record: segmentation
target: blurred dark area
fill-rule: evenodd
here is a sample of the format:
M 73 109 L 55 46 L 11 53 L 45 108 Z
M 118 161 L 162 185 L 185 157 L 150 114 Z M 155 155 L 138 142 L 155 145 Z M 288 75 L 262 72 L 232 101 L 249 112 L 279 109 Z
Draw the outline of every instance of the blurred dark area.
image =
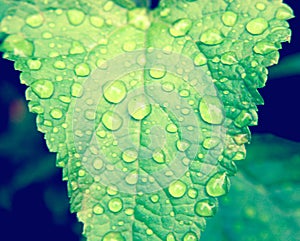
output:
M 54 153 L 49 153 L 42 134 L 36 130 L 34 114 L 28 112 L 27 104 L 24 95 L 26 87 L 19 82 L 19 72 L 14 70 L 13 62 L 0 58 L 0 114 L 0 160 L 1 164 L 0 173 L 0 229 L 1 233 L 0 240 L 13 241 L 21 239 L 33 241 L 47 240 L 66 241 L 81 241 L 82 224 L 78 223 L 75 214 L 70 214 L 66 184 L 62 179 L 61 169 L 55 167 L 55 157 Z M 265 106 L 259 106 L 259 126 L 251 127 L 251 131 L 254 135 L 260 133 L 269 133 L 293 141 L 300 142 L 300 121 L 299 106 L 300 74 L 290 76 L 280 77 L 273 76 L 269 79 L 265 88 L 259 90 L 265 101 Z M 299 54 L 300 59 L 300 21 L 298 17 L 289 21 L 293 34 L 291 43 L 284 43 L 280 53 L 282 60 L 292 55 Z M 300 16 L 299 1 L 293 0 L 284 1 L 293 8 L 296 16 Z M 152 8 L 157 6 L 158 1 L 152 1 Z M 269 69 L 272 74 L 272 69 L 277 67 L 273 67 Z

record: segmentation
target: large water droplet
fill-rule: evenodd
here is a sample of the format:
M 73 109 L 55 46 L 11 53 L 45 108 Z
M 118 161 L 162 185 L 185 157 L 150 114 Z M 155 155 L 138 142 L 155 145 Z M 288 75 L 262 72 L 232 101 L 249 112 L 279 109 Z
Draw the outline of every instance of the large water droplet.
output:
M 186 184 L 179 180 L 178 180 L 174 182 L 170 184 L 170 185 L 168 189 L 169 192 L 171 196 L 176 197 L 174 198 L 179 198 L 183 196 L 186 192 L 187 189 Z
M 90 22 L 93 26 L 97 28 L 101 28 L 104 24 L 104 22 L 103 18 L 96 16 L 91 16 L 89 20 L 90 20 Z
M 71 95 L 74 97 L 81 97 L 83 93 L 83 89 L 82 85 L 78 83 L 74 83 L 71 87 Z
M 63 115 L 62 111 L 60 109 L 56 108 L 55 108 L 51 110 L 50 113 L 51 117 L 55 119 L 60 119 Z
M 234 26 L 237 20 L 237 14 L 231 11 L 226 11 L 222 16 L 222 20 L 225 25 L 228 26 Z
M 209 217 L 214 216 L 217 210 L 217 204 L 215 200 L 213 199 L 203 199 L 205 200 L 200 200 L 200 201 L 196 203 L 195 208 L 195 213 L 200 216 L 207 217 Z
M 187 233 L 186 233 L 183 239 L 183 241 L 198 241 L 196 234 L 193 232 L 189 232 Z
M 156 66 L 158 67 L 154 67 L 149 70 L 149 73 L 152 78 L 156 79 L 160 79 L 164 77 L 166 73 L 166 71 L 165 66 Z
M 223 173 L 217 173 L 209 179 L 209 180 L 206 185 L 206 190 L 209 195 L 213 197 L 216 197 L 224 195 L 228 193 L 230 186 L 230 182 L 228 177 L 226 173 L 225 172 Z
M 172 123 L 170 125 L 169 123 L 166 127 L 166 130 L 170 133 L 176 133 L 178 129 L 176 125 Z
M 238 62 L 237 59 L 236 54 L 234 52 L 230 51 L 231 52 L 227 52 L 223 54 L 222 53 L 221 60 L 221 61 L 223 64 L 230 65 L 234 64 Z
M 34 93 L 39 96 L 39 97 L 43 99 L 50 98 L 52 95 L 54 91 L 54 86 L 52 82 L 48 80 L 38 80 L 33 83 L 31 87 Z
M 120 212 L 123 207 L 123 203 L 121 199 L 119 198 L 113 198 L 109 201 L 108 206 L 109 210 L 115 213 Z
M 134 26 L 135 28 L 143 30 L 147 30 L 150 27 L 151 23 L 146 9 L 144 8 L 136 8 L 136 9 L 128 11 L 128 23 Z
M 108 129 L 113 131 L 118 130 L 121 126 L 123 122 L 122 118 L 116 113 L 111 111 L 108 111 L 104 113 L 102 117 L 102 122 L 104 126 Z
M 129 101 L 128 106 L 128 111 L 131 116 L 135 119 L 137 120 L 141 120 L 143 119 L 151 113 L 151 105 L 148 100 L 144 95 L 139 95 L 134 97 Z
M 186 35 L 191 28 L 192 26 L 192 21 L 189 19 L 183 18 L 185 19 L 180 19 L 174 22 L 172 27 L 170 27 L 169 31 L 172 36 L 177 37 L 181 37 Z
M 128 184 L 133 185 L 137 184 L 138 180 L 138 173 L 134 171 L 135 172 L 132 172 L 126 176 L 125 180 Z
M 125 241 L 125 238 L 120 234 L 122 233 L 116 232 L 109 232 L 105 234 L 102 240 L 103 241 Z
M 157 152 L 154 152 L 152 156 L 152 157 L 154 160 L 156 162 L 160 164 L 165 163 L 165 154 L 161 151 Z
M 125 150 L 122 154 L 122 158 L 124 162 L 130 163 L 135 161 L 136 159 L 137 161 L 138 154 L 135 150 L 131 149 L 129 149 Z
M 219 98 L 214 96 L 209 96 L 207 95 L 202 98 L 199 105 L 199 109 L 202 119 L 208 123 L 213 124 L 220 124 L 223 122 L 224 118 L 224 116 L 222 108 L 222 104 Z
M 215 45 L 219 44 L 223 42 L 224 38 L 223 34 L 218 29 L 214 28 L 210 29 L 209 29 L 202 33 L 202 35 L 200 37 L 200 41 L 205 44 L 208 45 Z
M 260 17 L 258 18 L 253 19 L 247 23 L 246 28 L 249 33 L 256 35 L 262 34 L 268 27 L 268 21 L 265 19 Z
M 41 14 L 36 14 L 32 15 L 26 18 L 25 22 L 31 27 L 34 28 L 40 27 L 43 23 L 44 20 Z
M 207 63 L 207 59 L 203 53 L 198 53 L 194 58 L 194 64 L 197 66 L 201 66 L 206 64 Z
M 90 73 L 90 68 L 88 64 L 86 63 L 79 63 L 81 64 L 77 64 L 75 67 L 75 74 L 80 77 L 88 76 Z
M 98 204 L 93 207 L 93 212 L 97 215 L 103 214 L 104 210 L 102 206 Z
M 259 42 L 255 45 L 253 49 L 255 53 L 264 55 L 269 53 L 278 49 L 274 44 L 274 43 L 267 41 L 261 41 Z
M 72 9 L 67 11 L 67 16 L 69 23 L 76 26 L 81 24 L 84 20 L 85 16 L 84 12 L 81 11 L 77 9 Z
M 107 86 L 104 87 L 104 96 L 106 100 L 112 103 L 120 103 L 126 96 L 127 92 L 126 87 L 123 81 L 117 80 Z
M 290 19 L 294 17 L 293 11 L 289 6 L 285 5 L 284 7 L 280 7 L 277 11 L 276 14 L 276 18 L 280 20 L 286 20 Z

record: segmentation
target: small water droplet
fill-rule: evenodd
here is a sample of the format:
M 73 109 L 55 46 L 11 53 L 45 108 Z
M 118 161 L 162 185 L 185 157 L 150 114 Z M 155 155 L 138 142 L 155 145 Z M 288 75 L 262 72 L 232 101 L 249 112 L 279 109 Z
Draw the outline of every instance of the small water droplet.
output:
M 217 173 L 209 179 L 209 180 L 206 185 L 206 190 L 209 195 L 213 197 L 216 197 L 224 195 L 228 193 L 230 186 L 230 182 L 228 177 L 226 173 L 225 172 L 223 173 Z
M 188 190 L 188 196 L 193 199 L 195 199 L 197 197 L 198 193 L 196 189 L 191 188 L 191 189 Z
M 136 42 L 134 41 L 128 41 L 124 42 L 124 43 L 122 47 L 124 51 L 129 52 L 135 50 L 136 46 Z
M 267 20 L 263 18 L 260 17 L 258 18 L 253 19 L 247 23 L 246 28 L 248 32 L 254 35 L 258 35 L 263 33 L 267 29 L 269 25 Z
M 25 21 L 30 27 L 35 28 L 39 27 L 43 24 L 44 20 L 41 14 L 33 14 L 35 15 L 28 16 Z
M 135 161 L 136 159 L 137 161 L 138 154 L 135 150 L 131 149 L 129 149 L 125 150 L 122 154 L 122 158 L 124 162 L 130 163 Z
M 280 20 L 286 20 L 290 19 L 294 17 L 293 11 L 289 6 L 285 5 L 284 7 L 280 7 L 277 11 L 276 14 L 276 18 Z
M 178 129 L 176 125 L 172 123 L 170 124 L 168 124 L 166 128 L 166 130 L 170 133 L 176 133 Z
M 62 111 L 60 109 L 56 108 L 55 108 L 51 110 L 50 113 L 51 117 L 53 117 L 55 119 L 60 119 L 63 115 Z
M 118 190 L 117 187 L 113 186 L 108 186 L 106 191 L 108 195 L 113 196 L 117 194 L 118 194 Z
M 184 89 L 180 91 L 179 94 L 181 97 L 189 97 L 190 93 L 189 90 Z
M 39 97 L 43 99 L 50 98 L 54 92 L 54 86 L 52 82 L 48 80 L 38 80 L 33 83 L 31 87 L 34 93 L 39 96 Z
M 224 116 L 222 108 L 222 104 L 219 98 L 214 96 L 209 96 L 207 95 L 202 98 L 199 105 L 199 109 L 202 119 L 208 123 L 213 124 L 220 124 L 223 122 L 224 118 Z
M 143 30 L 147 30 L 150 27 L 151 23 L 146 9 L 144 8 L 138 8 L 128 11 L 128 23 L 134 26 L 135 28 Z
M 152 157 L 154 160 L 156 162 L 160 164 L 165 163 L 165 154 L 161 151 L 157 152 L 154 152 L 152 156 Z
M 97 215 L 103 214 L 104 210 L 102 206 L 98 204 L 93 207 L 93 212 Z
M 67 16 L 69 23 L 76 26 L 77 26 L 84 22 L 85 16 L 84 12 L 81 11 L 77 9 L 72 9 L 67 11 Z
M 104 22 L 103 18 L 96 16 L 92 16 L 89 18 L 91 25 L 92 25 L 97 28 L 101 28 L 104 24 Z
M 103 166 L 103 161 L 101 159 L 97 158 L 93 161 L 93 166 L 96 170 L 100 170 Z
M 205 139 L 203 143 L 203 147 L 207 149 L 211 149 L 215 147 L 220 143 L 220 139 L 216 137 L 209 137 Z
M 72 44 L 72 46 L 69 51 L 70 54 L 80 54 L 85 52 L 85 49 L 83 45 L 78 41 L 73 41 Z
M 83 171 L 82 169 L 78 171 L 78 176 L 81 177 L 85 176 L 86 173 L 84 169 Z
M 124 209 L 126 210 L 124 211 L 126 215 L 130 216 L 134 214 L 134 209 L 130 208 L 126 208 L 128 209 Z
M 167 236 L 166 241 L 176 241 L 175 236 L 171 233 L 170 232 Z
M 265 10 L 266 6 L 264 3 L 260 2 L 258 2 L 255 6 L 258 10 L 262 11 Z
M 151 68 L 149 71 L 150 76 L 155 79 L 159 79 L 163 78 L 166 74 L 166 71 L 165 66 L 158 66 Z
M 71 98 L 68 96 L 66 96 L 62 95 L 58 97 L 61 102 L 66 103 L 70 103 L 71 102 Z
M 135 119 L 137 120 L 141 120 L 148 116 L 151 112 L 152 109 L 150 104 L 147 98 L 143 95 L 139 95 L 134 97 L 129 101 L 128 106 L 128 111 L 131 116 Z
M 196 203 L 195 208 L 195 213 L 200 216 L 205 217 L 210 217 L 214 216 L 217 210 L 217 205 L 216 200 L 212 199 L 203 199 Z
M 38 70 L 40 69 L 42 64 L 40 60 L 35 60 L 29 59 L 27 62 L 27 64 L 29 68 L 29 69 L 34 70 Z
M 167 92 L 172 92 L 175 88 L 174 84 L 170 82 L 164 82 L 162 85 L 162 89 Z
M 83 89 L 82 85 L 78 83 L 74 83 L 71 87 L 71 95 L 74 97 L 81 97 L 83 93 Z
M 255 53 L 264 55 L 272 52 L 273 51 L 278 50 L 278 49 L 274 44 L 274 43 L 267 41 L 261 41 L 259 42 L 255 45 L 253 49 Z
M 231 52 L 227 52 L 223 54 L 222 53 L 221 60 L 221 61 L 223 64 L 230 65 L 234 64 L 238 62 L 237 59 L 236 55 L 235 53 L 230 51 Z
M 54 63 L 54 67 L 58 69 L 65 69 L 66 68 L 66 64 L 62 61 L 59 60 Z
M 170 184 L 169 188 L 168 189 L 169 192 L 171 196 L 175 197 L 176 198 L 180 198 L 185 194 L 187 189 L 186 184 L 179 180 L 176 181 Z
M 116 232 L 109 232 L 105 234 L 102 241 L 125 241 L 125 238 L 120 234 L 122 233 Z
M 152 235 L 153 234 L 153 230 L 149 229 L 147 229 L 146 232 L 147 235 Z
M 190 145 L 191 144 L 186 141 L 182 140 L 178 140 L 176 143 L 176 146 L 179 151 L 183 152 L 187 150 L 190 146 Z
M 205 44 L 208 45 L 214 45 L 221 44 L 223 42 L 224 38 L 223 34 L 218 29 L 214 28 L 210 29 L 209 29 L 202 33 L 202 35 L 200 37 L 200 41 Z
M 125 85 L 123 81 L 117 80 L 107 86 L 104 87 L 104 91 L 103 93 L 106 100 L 112 103 L 119 103 L 125 98 L 127 94 L 127 90 Z
M 102 122 L 104 126 L 108 129 L 113 131 L 118 130 L 121 126 L 123 122 L 122 118 L 116 113 L 115 113 L 111 111 L 108 111 L 104 113 L 102 117 Z
M 90 68 L 88 64 L 86 63 L 79 63 L 81 64 L 77 64 L 75 67 L 75 74 L 80 77 L 84 77 L 89 75 L 90 73 Z
M 185 19 L 180 19 L 174 22 L 172 26 L 170 27 L 169 31 L 172 36 L 177 37 L 181 37 L 186 35 L 191 28 L 192 26 L 192 21 L 189 19 L 183 18 Z
M 155 194 L 151 196 L 150 199 L 153 203 L 157 203 L 159 200 L 159 196 L 156 194 Z
M 207 59 L 203 53 L 198 53 L 194 58 L 194 64 L 197 66 L 201 66 L 206 64 L 207 63 Z
M 119 198 L 113 198 L 109 201 L 108 206 L 109 210 L 115 213 L 120 212 L 123 207 L 123 203 L 121 199 Z
M 222 16 L 222 20 L 225 25 L 228 26 L 234 26 L 237 20 L 237 14 L 231 11 L 226 11 Z
M 198 239 L 195 233 L 193 232 L 190 232 L 186 233 L 183 239 L 183 241 L 198 241 Z
M 132 172 L 126 176 L 125 180 L 128 184 L 133 185 L 137 184 L 138 180 L 138 173 L 134 171 L 135 172 Z

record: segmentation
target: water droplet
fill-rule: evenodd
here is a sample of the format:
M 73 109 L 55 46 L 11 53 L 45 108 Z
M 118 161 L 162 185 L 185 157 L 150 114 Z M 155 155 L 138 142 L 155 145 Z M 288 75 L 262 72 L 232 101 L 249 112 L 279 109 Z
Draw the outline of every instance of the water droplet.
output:
M 159 196 L 156 194 L 155 194 L 151 196 L 150 199 L 153 203 L 157 203 L 159 200 Z
M 73 41 L 72 44 L 72 46 L 69 51 L 70 54 L 80 54 L 85 52 L 85 48 L 84 47 L 81 43 L 77 41 Z
M 137 120 L 141 120 L 143 119 L 151 113 L 151 106 L 147 98 L 143 95 L 139 95 L 134 97 L 129 101 L 128 106 L 128 111 L 131 116 L 135 119 Z
M 108 206 L 109 210 L 115 213 L 120 212 L 123 207 L 123 203 L 121 199 L 119 198 L 113 198 L 109 201 Z
M 61 102 L 66 103 L 70 103 L 71 102 L 71 98 L 68 96 L 62 96 L 64 95 L 58 97 Z
M 171 233 L 170 232 L 167 236 L 166 241 L 176 241 L 175 236 Z
M 182 152 L 186 151 L 190 146 L 190 145 L 191 144 L 186 141 L 182 140 L 178 140 L 176 143 L 177 149 Z
M 34 28 L 40 27 L 43 24 L 44 20 L 41 14 L 36 14 L 32 15 L 26 18 L 25 22 L 31 27 Z
M 217 204 L 215 200 L 213 199 L 203 199 L 196 203 L 195 208 L 195 213 L 200 216 L 205 217 L 209 217 L 214 216 L 217 210 Z
M 81 177 L 85 176 L 86 173 L 84 169 L 83 171 L 82 169 L 78 171 L 78 176 Z
M 164 82 L 162 85 L 162 89 L 167 92 L 172 92 L 175 88 L 174 84 L 170 82 Z
M 162 78 L 166 75 L 166 71 L 165 66 L 158 66 L 151 68 L 149 72 L 150 76 L 155 79 L 160 79 Z
M 96 16 L 91 16 L 89 20 L 90 20 L 91 25 L 92 25 L 97 28 L 101 28 L 104 24 L 104 22 L 103 18 Z
M 124 41 L 123 47 L 122 45 L 123 50 L 129 52 L 135 50 L 136 46 L 136 42 L 134 41 L 126 41 L 125 43 Z
M 186 184 L 179 180 L 176 181 L 170 184 L 170 185 L 168 189 L 169 192 L 171 196 L 176 197 L 174 198 L 179 198 L 183 196 L 186 192 L 187 186 L 186 188 Z
M 195 199 L 197 197 L 198 193 L 196 189 L 191 188 L 191 189 L 188 190 L 188 196 L 193 199 Z
M 40 69 L 42 64 L 40 60 L 35 60 L 29 59 L 27 62 L 28 67 L 32 70 L 38 70 Z
M 169 30 L 170 34 L 175 37 L 181 37 L 186 35 L 191 28 L 192 26 L 192 21 L 189 19 L 183 18 L 185 19 L 180 19 L 174 22 L 172 27 Z
M 124 211 L 126 215 L 130 216 L 134 214 L 134 209 L 130 208 L 126 209 L 124 210 L 126 211 Z
M 276 18 L 280 20 L 286 20 L 290 19 L 294 17 L 293 11 L 289 6 L 285 5 L 284 7 L 280 7 L 277 11 L 276 14 Z
M 246 28 L 248 32 L 254 35 L 258 35 L 263 33 L 268 27 L 268 21 L 266 19 L 259 17 L 261 18 L 257 18 L 253 19 L 247 23 Z
M 81 11 L 77 9 L 72 9 L 67 11 L 67 17 L 70 24 L 77 26 L 81 24 L 84 20 L 85 16 L 84 12 Z
M 147 30 L 150 27 L 151 23 L 146 9 L 144 8 L 136 8 L 136 9 L 128 11 L 128 23 L 134 26 L 135 28 L 143 30 Z
M 209 137 L 205 139 L 203 143 L 203 147 L 207 149 L 211 149 L 215 147 L 220 143 L 220 139 L 216 137 Z
M 106 100 L 112 103 L 120 103 L 126 96 L 127 92 L 126 87 L 123 81 L 118 80 L 116 81 L 115 81 L 109 85 L 104 87 L 104 93 L 103 93 Z
M 147 235 L 152 235 L 153 234 L 153 230 L 149 229 L 147 229 L 146 232 Z
M 237 14 L 231 11 L 227 11 L 222 15 L 222 19 L 223 23 L 227 26 L 234 26 L 237 20 Z
M 195 233 L 193 232 L 190 232 L 186 233 L 183 239 L 183 241 L 198 241 L 198 239 Z
M 207 59 L 203 53 L 198 53 L 194 58 L 194 64 L 197 66 L 201 66 L 206 64 L 207 63 Z
M 172 123 L 170 124 L 168 124 L 166 128 L 166 130 L 170 133 L 176 133 L 178 129 L 176 125 Z
M 152 157 L 154 160 L 156 162 L 160 164 L 163 163 L 165 163 L 165 154 L 162 152 L 154 152 L 152 156 Z
M 50 98 L 52 95 L 54 91 L 54 86 L 52 82 L 48 80 L 38 80 L 33 83 L 31 87 L 34 93 L 39 96 L 39 97 L 43 99 Z
M 138 173 L 134 171 L 135 172 L 132 172 L 126 176 L 125 180 L 128 184 L 133 185 L 137 184 L 138 180 Z
M 224 38 L 223 34 L 218 29 L 214 28 L 210 29 L 209 29 L 202 33 L 202 35 L 200 37 L 200 41 L 205 44 L 208 45 L 215 45 L 219 44 L 223 42 Z
M 66 64 L 62 61 L 59 60 L 54 63 L 54 67 L 58 69 L 65 69 L 66 68 Z
M 122 118 L 116 113 L 115 113 L 111 111 L 108 111 L 104 113 L 102 117 L 102 122 L 104 126 L 108 129 L 113 131 L 118 130 L 121 126 L 123 122 Z
M 209 195 L 213 197 L 216 197 L 224 195 L 228 193 L 230 186 L 230 181 L 226 173 L 225 172 L 223 173 L 217 173 L 209 179 L 209 180 L 206 185 L 206 190 Z
M 5 51 L 14 53 L 14 55 L 22 57 L 27 57 L 32 56 L 34 48 L 32 43 L 22 37 L 23 36 L 17 35 L 9 35 L 4 41 L 2 44 L 2 47 Z
M 180 91 L 179 94 L 181 97 L 188 97 L 190 94 L 189 90 L 184 89 Z
M 199 109 L 202 119 L 208 123 L 213 124 L 220 124 L 223 122 L 224 118 L 224 116 L 222 108 L 223 107 L 221 102 L 219 98 L 214 96 L 209 96 L 207 95 L 202 98 L 199 105 Z
M 81 97 L 83 93 L 83 89 L 82 85 L 78 83 L 74 83 L 71 87 L 71 95 L 74 97 Z
M 278 49 L 274 44 L 274 43 L 267 41 L 261 41 L 259 42 L 255 45 L 253 49 L 255 53 L 264 55 L 269 53 Z
M 108 186 L 106 191 L 108 195 L 113 196 L 117 194 L 118 192 L 118 191 L 117 187 L 113 186 Z
M 109 232 L 105 234 L 102 241 L 125 241 L 125 238 L 120 234 L 122 233 L 116 232 Z
M 104 210 L 102 206 L 98 204 L 93 207 L 93 212 L 97 215 L 103 214 Z
M 55 108 L 50 111 L 50 115 L 55 119 L 60 119 L 63 115 L 62 111 L 60 109 L 56 108 Z
M 255 6 L 258 10 L 262 11 L 265 10 L 266 6 L 264 3 L 258 2 Z
M 252 117 L 250 113 L 249 114 L 246 110 L 242 110 L 244 111 L 241 111 L 239 115 L 235 118 L 234 123 L 237 127 L 241 128 L 246 126 L 250 124 L 252 120 Z
M 96 170 L 100 170 L 103 166 L 103 161 L 101 159 L 97 158 L 93 161 L 93 166 Z
M 88 76 L 90 73 L 90 68 L 88 64 L 86 63 L 79 63 L 81 64 L 77 64 L 75 67 L 75 74 L 80 77 Z
M 125 150 L 122 154 L 122 158 L 124 162 L 130 163 L 135 161 L 136 159 L 137 161 L 138 154 L 135 150 L 131 149 L 129 149 Z
M 235 53 L 230 51 L 231 52 L 227 52 L 223 54 L 222 53 L 221 60 L 221 61 L 223 64 L 230 65 L 234 64 L 238 62 L 237 59 L 236 55 Z

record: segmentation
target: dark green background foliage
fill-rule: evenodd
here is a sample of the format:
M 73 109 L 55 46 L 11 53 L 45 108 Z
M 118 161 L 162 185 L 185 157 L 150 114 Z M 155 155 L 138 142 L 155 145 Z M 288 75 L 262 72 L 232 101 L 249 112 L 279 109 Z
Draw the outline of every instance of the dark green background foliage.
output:
M 220 198 L 220 207 L 216 216 L 208 221 L 207 229 L 202 236 L 202 241 L 284 241 L 296 241 L 300 236 L 300 154 L 299 96 L 300 60 L 300 47 L 299 18 L 294 18 L 290 22 L 293 33 L 291 44 L 284 44 L 281 54 L 282 59 L 279 65 L 270 69 L 270 79 L 266 87 L 260 91 L 265 100 L 265 106 L 259 107 L 259 126 L 250 128 L 253 134 L 252 144 L 248 146 L 248 155 L 246 160 L 238 163 L 239 172 L 236 177 L 232 178 L 232 185 L 230 193 L 224 198 Z M 55 155 L 48 152 L 42 135 L 36 131 L 35 116 L 28 112 L 24 97 L 25 87 L 19 84 L 18 72 L 14 71 L 12 62 L 1 59 L 0 64 L 1 72 L 6 74 L 0 76 L 0 106 L 1 110 L 0 139 L 0 220 L 1 240 L 53 240 L 80 240 L 82 227 L 77 221 L 74 214 L 70 215 L 66 186 L 61 180 L 61 170 L 55 167 Z M 296 16 L 300 15 L 297 6 L 297 0 L 286 1 L 295 11 Z M 1 5 L 0 18 L 4 9 Z

